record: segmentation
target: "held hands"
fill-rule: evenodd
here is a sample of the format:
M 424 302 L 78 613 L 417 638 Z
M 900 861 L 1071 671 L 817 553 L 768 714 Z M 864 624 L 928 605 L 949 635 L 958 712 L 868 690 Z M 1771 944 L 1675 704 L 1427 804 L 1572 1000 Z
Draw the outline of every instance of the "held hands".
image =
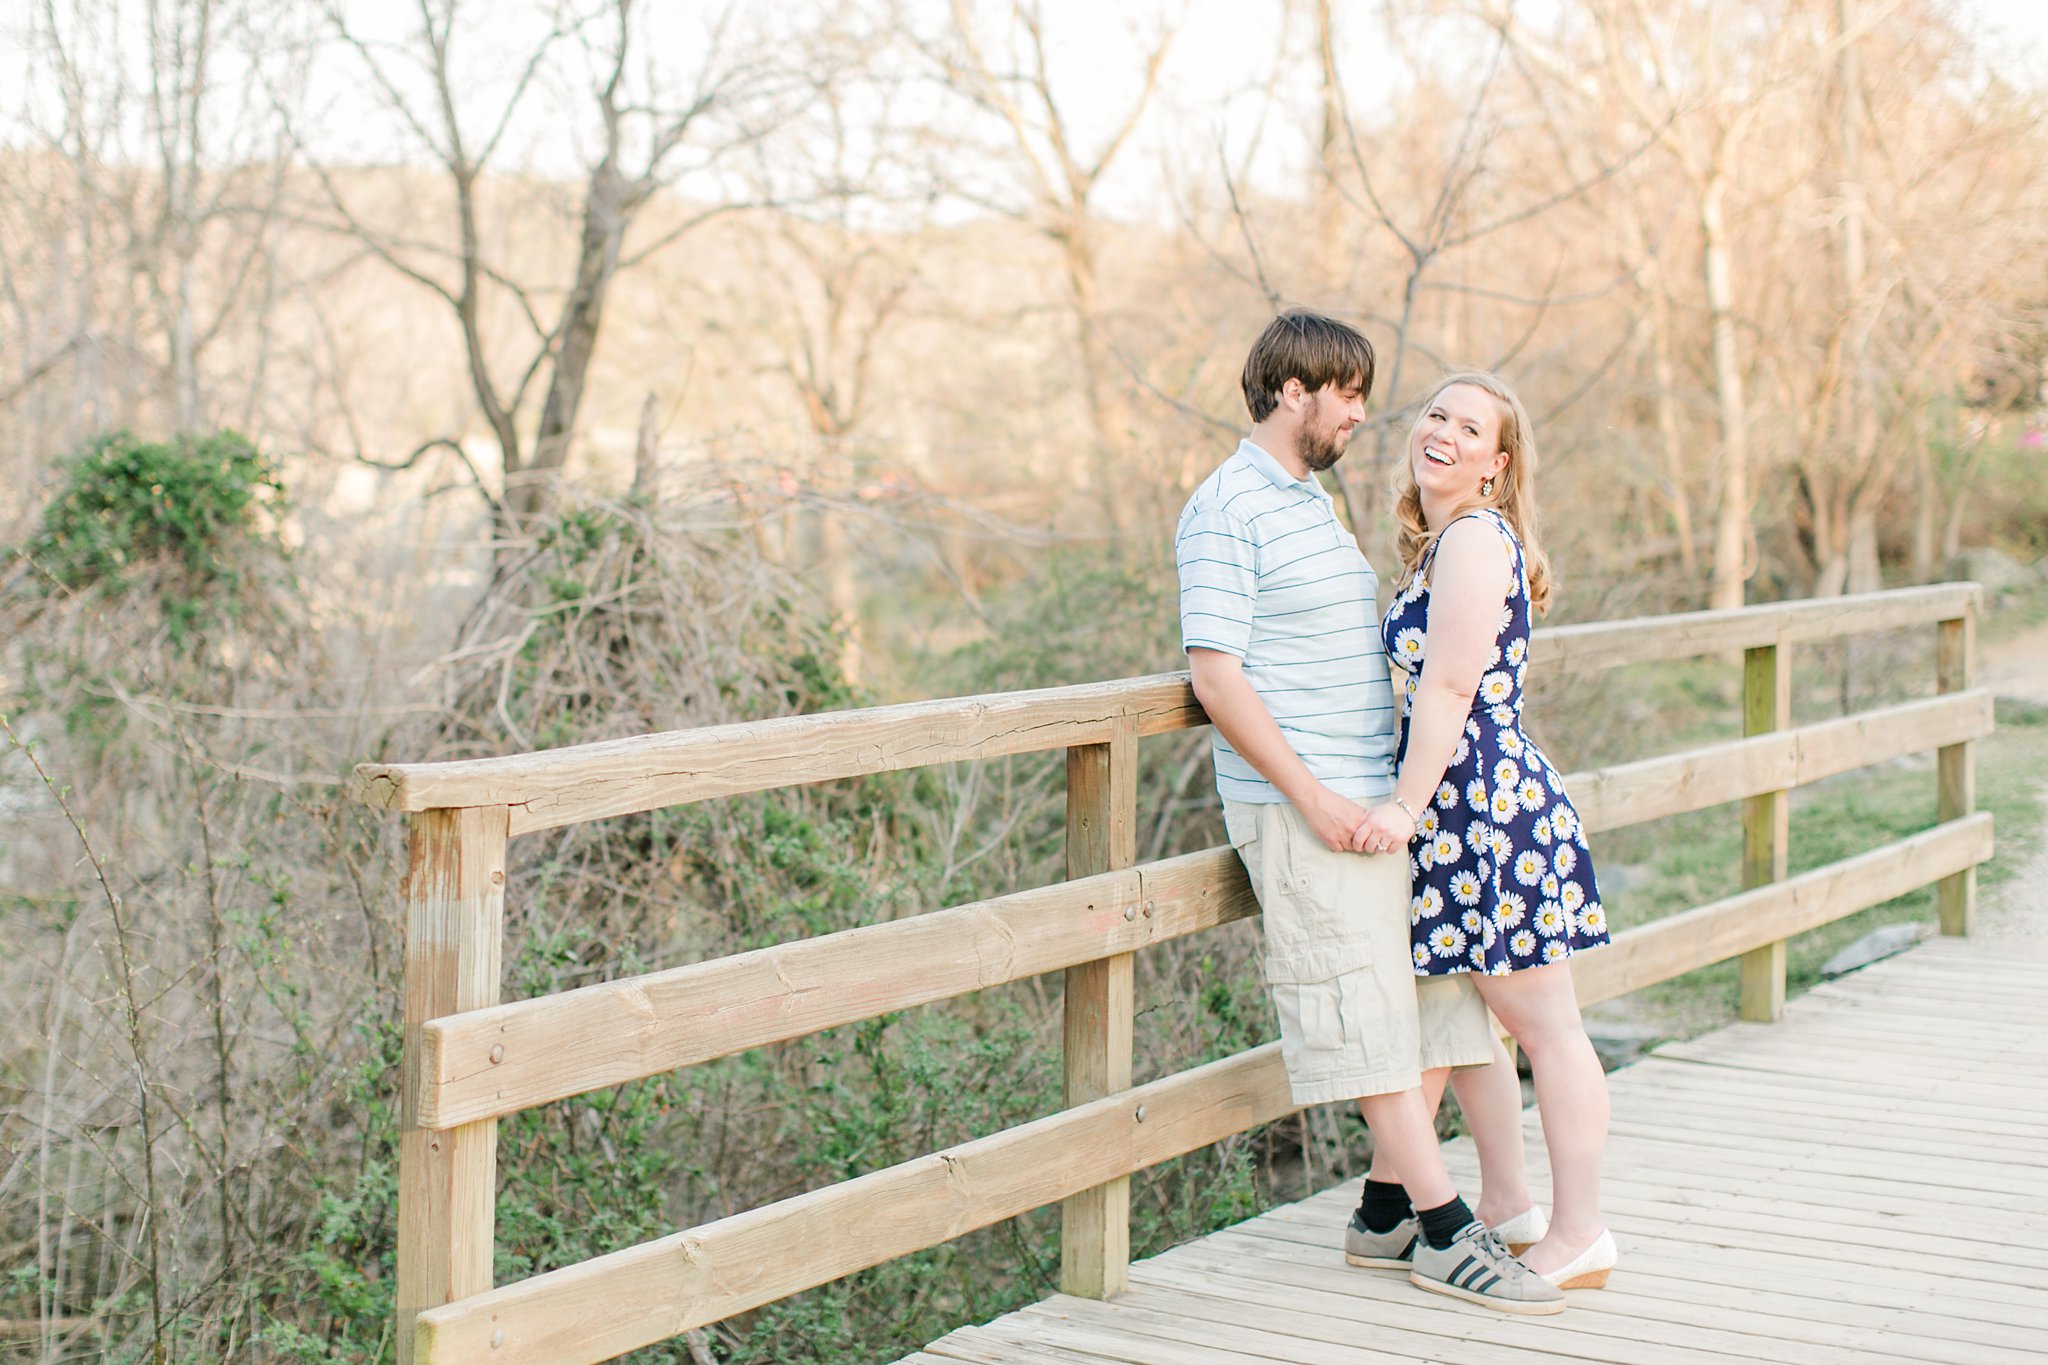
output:
M 1330 850 L 1341 852 L 1355 850 L 1356 833 L 1368 819 L 1368 812 L 1355 802 L 1325 787 L 1318 786 L 1309 800 L 1298 807 L 1317 836 Z
M 1415 822 L 1401 807 L 1389 801 L 1366 812 L 1363 820 L 1357 827 L 1348 846 L 1354 851 L 1376 854 L 1403 851 L 1416 834 Z

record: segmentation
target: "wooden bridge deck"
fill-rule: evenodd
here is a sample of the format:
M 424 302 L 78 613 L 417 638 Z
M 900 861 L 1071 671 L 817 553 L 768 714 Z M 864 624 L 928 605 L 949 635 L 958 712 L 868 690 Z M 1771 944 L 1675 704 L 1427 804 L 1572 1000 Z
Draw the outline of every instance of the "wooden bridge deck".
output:
M 918 1365 L 1141 1362 L 1145 1365 L 1237 1365 L 1275 1361 L 1339 1365 L 1379 1361 L 1540 1362 L 1952 1362 L 1963 1365 L 2048 1358 L 2048 940 L 1938 939 L 1790 1002 L 1779 1025 L 1741 1024 L 1658 1052 L 1611 1076 L 1614 1115 L 1607 1167 L 1607 1212 L 1623 1256 L 1608 1289 L 1576 1291 L 1562 1316 L 1522 1320 L 1422 1292 L 1396 1272 L 1350 1269 L 1341 1259 L 1340 1230 L 1356 1192 L 1347 1184 L 1132 1266 L 1130 1292 L 1107 1304 L 1062 1296 L 944 1338 L 908 1360 Z M 1460 1188 L 1477 1190 L 1477 1166 L 1469 1140 L 1445 1147 Z M 1544 1169 L 1534 1110 L 1527 1119 L 1533 1175 Z

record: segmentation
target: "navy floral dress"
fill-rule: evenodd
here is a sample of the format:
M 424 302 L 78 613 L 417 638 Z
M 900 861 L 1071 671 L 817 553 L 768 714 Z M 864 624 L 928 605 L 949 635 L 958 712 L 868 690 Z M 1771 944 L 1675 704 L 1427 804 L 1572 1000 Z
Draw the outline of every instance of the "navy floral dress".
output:
M 1562 777 L 1519 727 L 1531 624 L 1526 568 L 1521 545 L 1500 513 L 1485 510 L 1472 514 L 1498 529 L 1510 547 L 1515 579 L 1501 613 L 1493 658 L 1483 675 L 1458 746 L 1410 846 L 1412 882 L 1411 932 L 1417 975 L 1478 971 L 1496 975 L 1564 960 L 1570 953 L 1608 943 L 1609 935 L 1590 856 L 1577 813 L 1565 794 Z M 1381 625 L 1388 657 L 1408 675 L 1400 696 L 1400 758 L 1405 760 L 1411 709 L 1425 657 L 1434 544 L 1407 587 L 1395 598 Z

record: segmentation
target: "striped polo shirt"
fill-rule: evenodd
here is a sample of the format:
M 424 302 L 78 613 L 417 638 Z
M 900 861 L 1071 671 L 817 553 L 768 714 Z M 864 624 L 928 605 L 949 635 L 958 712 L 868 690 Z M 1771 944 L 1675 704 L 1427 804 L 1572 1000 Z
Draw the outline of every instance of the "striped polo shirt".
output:
M 1379 629 L 1375 574 L 1353 537 L 1339 525 L 1331 496 L 1314 477 L 1295 480 L 1267 450 L 1247 439 L 1190 497 L 1175 533 L 1183 646 L 1223 651 L 1243 659 L 1246 676 L 1309 771 L 1333 791 L 1360 802 L 1384 800 L 1393 791 L 1398 715 Z M 1219 793 L 1246 803 L 1276 803 L 1286 799 L 1216 732 L 1211 743 Z

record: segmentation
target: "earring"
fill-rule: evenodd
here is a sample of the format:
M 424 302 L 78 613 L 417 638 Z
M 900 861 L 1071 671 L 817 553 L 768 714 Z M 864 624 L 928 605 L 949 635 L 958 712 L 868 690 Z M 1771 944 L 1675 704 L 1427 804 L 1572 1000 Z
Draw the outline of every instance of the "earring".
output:
M 1480 486 L 1480 493 L 1483 498 L 1490 498 L 1494 490 L 1494 480 L 1490 477 L 1486 477 Z

